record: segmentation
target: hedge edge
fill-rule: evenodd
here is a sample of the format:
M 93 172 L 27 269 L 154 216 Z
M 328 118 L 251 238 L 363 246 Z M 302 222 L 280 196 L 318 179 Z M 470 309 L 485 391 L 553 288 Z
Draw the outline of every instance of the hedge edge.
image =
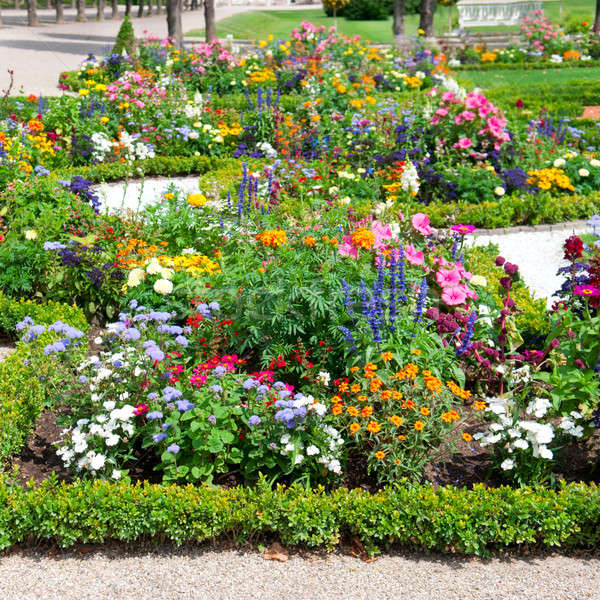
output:
M 13 485 L 6 478 L 0 482 L 0 550 L 19 544 L 53 543 L 66 548 L 78 543 L 132 542 L 149 539 L 157 543 L 197 543 L 224 538 L 240 543 L 276 536 L 285 544 L 334 549 L 345 536 L 357 536 L 371 555 L 394 544 L 426 552 L 460 553 L 486 556 L 501 550 L 537 547 L 597 548 L 600 535 L 600 489 L 594 484 L 564 484 L 558 491 L 541 488 L 488 488 L 478 484 L 473 490 L 402 484 L 376 493 L 340 488 L 327 493 L 323 488 L 309 489 L 296 485 L 271 489 L 262 481 L 254 488 L 217 489 L 206 486 L 186 486 L 76 480 L 69 484 L 48 480 L 38 488 Z

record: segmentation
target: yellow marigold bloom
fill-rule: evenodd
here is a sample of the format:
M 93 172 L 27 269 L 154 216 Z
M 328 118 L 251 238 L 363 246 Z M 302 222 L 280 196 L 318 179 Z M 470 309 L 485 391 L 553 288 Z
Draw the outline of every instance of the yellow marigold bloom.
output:
M 424 429 L 425 425 L 423 421 L 417 420 L 414 424 L 414 429 L 418 431 L 420 431 Z
M 375 454 L 375 457 L 380 460 L 384 459 L 386 455 L 385 452 L 381 451 L 377 451 Z
M 286 243 L 287 239 L 286 232 L 282 230 L 268 230 L 256 235 L 255 238 L 263 244 L 263 246 L 268 247 L 268 246 L 277 247 Z
M 351 366 L 350 372 L 353 373 L 357 372 L 359 369 L 359 367 L 357 366 L 353 366 L 352 368 Z
M 340 396 L 336 395 L 329 400 L 333 403 L 336 404 L 341 402 L 342 400 Z
M 78 93 L 79 93 L 80 96 L 85 96 L 89 94 L 89 90 L 87 89 L 80 89 Z
M 403 394 L 402 393 L 398 391 L 394 391 L 392 396 L 394 400 L 400 400 L 403 398 Z
M 362 408 L 361 413 L 361 417 L 366 418 L 367 418 L 371 416 L 373 412 L 373 408 L 371 405 L 367 405 Z
M 303 238 L 304 243 L 308 246 L 313 247 L 315 246 L 316 240 L 313 236 L 305 236 L 307 237 Z
M 364 228 L 360 228 L 353 233 L 351 238 L 352 244 L 358 248 L 369 249 L 373 246 L 375 242 L 375 238 L 374 234 L 370 231 Z
M 486 406 L 486 402 L 478 400 L 474 402 L 473 406 L 475 410 L 480 411 L 485 410 Z
M 428 407 L 421 407 L 420 412 L 423 416 L 429 416 L 431 411 L 430 410 Z
M 413 354 L 418 356 L 422 353 L 420 349 L 414 349 L 410 352 Z
M 460 418 L 459 414 L 456 411 L 453 410 L 446 412 L 441 415 L 442 420 L 447 423 L 450 423 L 459 419 Z
M 359 423 L 355 422 L 350 425 L 350 430 L 352 434 L 356 433 L 361 427 Z
M 331 412 L 336 416 L 341 414 L 343 410 L 343 409 L 340 403 L 336 403 L 332 408 Z
M 493 52 L 485 52 L 481 54 L 481 62 L 493 62 L 497 59 L 497 54 Z
M 468 433 L 466 432 L 462 434 L 462 439 L 466 442 L 471 442 L 473 439 L 471 435 Z
M 190 194 L 187 199 L 187 203 L 192 206 L 196 207 L 200 207 L 206 205 L 207 199 L 205 195 L 198 193 L 196 194 Z
M 402 425 L 404 421 L 405 420 L 401 417 L 396 415 L 390 416 L 388 420 L 393 423 L 397 427 Z
M 359 415 L 359 411 L 356 407 L 352 406 L 348 406 L 350 407 L 347 407 L 347 412 L 350 416 L 355 417 L 356 417 Z
M 350 391 L 353 393 L 358 393 L 360 390 L 361 392 L 361 386 L 357 384 L 352 384 L 350 388 Z
M 401 441 L 406 441 L 406 439 L 407 439 L 405 435 L 400 434 L 400 435 L 395 436 Z
M 364 370 L 367 371 L 376 371 L 378 367 L 373 363 L 368 363 L 364 366 Z
M 438 378 L 434 377 L 426 377 L 425 382 L 428 389 L 437 393 L 438 392 L 442 389 L 443 385 L 441 381 Z
M 471 397 L 471 392 L 467 390 L 464 390 L 453 381 L 449 381 L 445 384 L 450 390 L 453 394 L 462 399 L 467 400 Z
M 389 352 L 383 352 L 381 355 L 381 359 L 385 362 L 387 362 L 393 359 L 394 357 L 393 353 Z
M 358 395 L 357 398 L 358 401 L 361 402 L 366 402 L 368 398 L 366 395 Z
M 391 398 L 393 393 L 391 390 L 382 390 L 381 395 L 382 400 L 385 401 Z
M 370 421 L 367 427 L 367 430 L 372 433 L 379 433 L 381 429 L 381 425 L 378 422 L 374 421 Z

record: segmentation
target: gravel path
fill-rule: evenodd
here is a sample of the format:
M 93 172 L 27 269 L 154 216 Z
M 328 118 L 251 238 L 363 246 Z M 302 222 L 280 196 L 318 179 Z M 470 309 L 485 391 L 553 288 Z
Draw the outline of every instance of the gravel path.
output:
M 95 552 L 83 555 L 72 552 L 49 557 L 38 553 L 14 554 L 0 558 L 0 596 L 5 600 L 86 600 L 90 599 L 149 600 L 176 599 L 229 600 L 312 599 L 421 600 L 596 600 L 600 597 L 600 559 L 553 556 L 525 559 L 508 558 L 485 561 L 463 558 L 436 556 L 385 556 L 368 564 L 351 557 L 336 555 L 304 559 L 294 555 L 285 563 L 265 561 L 260 554 L 217 549 L 199 550 L 177 550 L 167 549 L 151 553 Z
M 6 359 L 15 349 L 13 346 L 4 346 L 0 345 L 0 362 Z

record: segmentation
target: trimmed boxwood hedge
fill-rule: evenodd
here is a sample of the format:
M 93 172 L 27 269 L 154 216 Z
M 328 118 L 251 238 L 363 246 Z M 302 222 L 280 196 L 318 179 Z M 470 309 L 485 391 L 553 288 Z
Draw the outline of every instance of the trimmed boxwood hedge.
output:
M 129 542 L 151 539 L 156 542 L 199 543 L 225 537 L 240 542 L 276 537 L 287 545 L 335 548 L 345 536 L 357 536 L 370 554 L 395 544 L 414 550 L 463 553 L 485 556 L 499 550 L 537 547 L 596 548 L 600 538 L 600 489 L 595 485 L 565 484 L 557 491 L 541 488 L 487 488 L 479 484 L 473 490 L 401 484 L 372 494 L 360 489 L 339 488 L 327 493 L 323 488 L 309 489 L 297 485 L 272 489 L 262 482 L 255 488 L 216 489 L 206 486 L 164 486 L 146 483 L 133 485 L 127 482 L 79 481 L 67 484 L 49 480 L 37 488 L 12 485 L 5 479 L 0 485 L 0 550 L 18 544 L 53 543 L 65 548 L 77 543 L 102 543 L 114 540 Z
M 536 70 L 559 69 L 572 69 L 597 67 L 600 66 L 600 60 L 590 60 L 588 61 L 568 61 L 560 63 L 556 63 L 548 61 L 532 62 L 528 63 L 524 62 L 520 63 L 505 63 L 493 62 L 489 63 L 467 64 L 461 65 L 453 68 L 455 72 L 469 71 L 482 71 L 505 70 Z

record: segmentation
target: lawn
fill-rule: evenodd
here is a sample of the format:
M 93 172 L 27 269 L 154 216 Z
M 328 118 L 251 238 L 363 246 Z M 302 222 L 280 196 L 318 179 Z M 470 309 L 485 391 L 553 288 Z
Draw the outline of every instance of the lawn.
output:
M 304 10 L 279 10 L 275 11 L 253 10 L 235 15 L 217 22 L 217 33 L 219 37 L 233 36 L 237 39 L 265 39 L 269 33 L 276 38 L 287 39 L 291 30 L 295 28 L 301 20 L 307 20 L 317 25 L 333 26 L 334 18 L 327 17 L 321 8 L 308 8 Z M 546 13 L 554 22 L 565 22 L 571 19 L 592 21 L 594 12 L 595 0 L 545 0 L 542 5 Z M 392 21 L 391 17 L 384 21 L 349 21 L 343 18 L 338 18 L 338 30 L 348 36 L 360 35 L 365 40 L 384 43 L 392 41 Z M 456 8 L 437 7 L 435 29 L 438 35 L 448 32 L 450 20 L 457 26 L 458 16 Z M 419 15 L 411 14 L 406 16 L 406 33 L 410 36 L 417 33 Z M 473 32 L 490 32 L 517 31 L 517 27 L 498 27 L 471 28 Z M 195 36 L 204 36 L 204 30 L 192 30 L 186 35 Z

